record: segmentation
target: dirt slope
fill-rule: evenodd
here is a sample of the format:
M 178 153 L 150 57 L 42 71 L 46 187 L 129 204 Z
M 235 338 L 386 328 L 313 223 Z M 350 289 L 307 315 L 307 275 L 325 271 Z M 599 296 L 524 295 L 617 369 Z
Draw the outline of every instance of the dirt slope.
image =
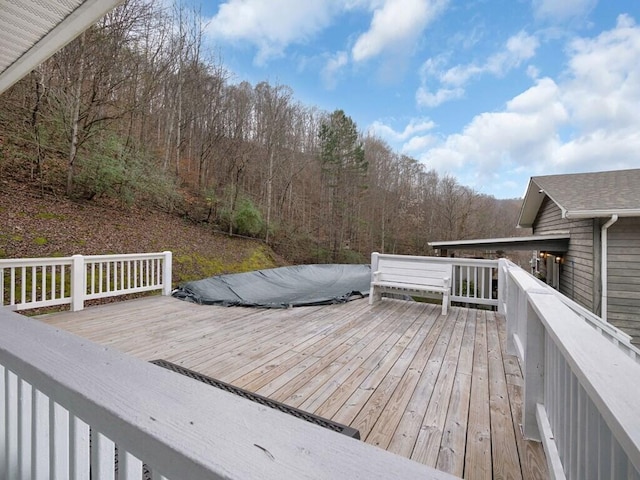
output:
M 174 283 L 218 274 L 274 267 L 285 263 L 261 242 L 213 233 L 209 227 L 197 225 L 174 215 L 142 208 L 127 209 L 96 202 L 83 203 L 73 202 L 65 198 L 47 195 L 43 198 L 29 186 L 0 178 L 0 258 L 17 258 L 123 253 L 157 252 L 171 249 L 174 255 Z

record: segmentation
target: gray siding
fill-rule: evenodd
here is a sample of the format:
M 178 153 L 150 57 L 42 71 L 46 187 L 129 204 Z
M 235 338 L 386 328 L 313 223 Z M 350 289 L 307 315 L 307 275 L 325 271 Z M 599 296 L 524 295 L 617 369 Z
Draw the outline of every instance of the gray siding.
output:
M 640 218 L 622 218 L 609 228 L 608 235 L 608 321 L 632 336 L 636 342 L 640 344 Z
M 565 230 L 568 230 L 568 220 L 562 219 L 560 208 L 552 201 L 547 197 L 545 197 L 539 210 L 533 225 L 533 230 L 534 234 L 539 234 Z
M 594 263 L 594 223 L 593 219 L 579 220 L 562 219 L 560 208 L 552 201 L 547 196 L 543 201 L 533 226 L 534 235 L 563 231 L 568 231 L 570 235 L 569 248 L 560 267 L 560 292 L 592 311 L 599 308 L 598 302 L 594 303 L 594 289 L 597 293 L 598 286 L 594 282 L 594 273 L 600 269 Z

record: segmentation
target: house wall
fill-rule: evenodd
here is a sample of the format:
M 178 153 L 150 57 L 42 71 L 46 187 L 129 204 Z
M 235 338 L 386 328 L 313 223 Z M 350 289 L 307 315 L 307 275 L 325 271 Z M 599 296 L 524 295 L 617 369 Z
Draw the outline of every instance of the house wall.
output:
M 594 260 L 594 242 L 598 242 L 598 236 L 594 237 L 594 219 L 571 220 L 562 218 L 560 208 L 546 196 L 543 202 L 533 225 L 533 231 L 534 235 L 562 232 L 568 231 L 570 235 L 569 248 L 567 253 L 563 255 L 563 261 L 560 267 L 560 280 L 559 291 L 591 311 L 598 313 L 600 307 L 598 282 L 594 282 L 594 278 L 598 277 L 600 268 L 599 263 Z
M 640 344 L 640 218 L 621 218 L 608 229 L 608 306 L 607 317 L 608 321 L 632 336 Z

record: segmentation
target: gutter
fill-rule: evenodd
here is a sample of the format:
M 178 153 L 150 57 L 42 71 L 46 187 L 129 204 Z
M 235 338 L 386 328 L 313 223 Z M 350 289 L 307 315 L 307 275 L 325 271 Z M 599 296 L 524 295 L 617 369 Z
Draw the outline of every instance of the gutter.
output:
M 612 209 L 590 210 L 564 210 L 561 206 L 562 214 L 562 218 L 579 219 L 602 217 L 616 217 L 616 219 L 620 217 L 640 217 L 640 209 Z
M 608 251 L 608 238 L 607 231 L 613 224 L 617 222 L 618 218 L 618 214 L 613 214 L 609 220 L 601 227 L 601 283 L 602 287 L 601 310 L 601 317 L 605 322 L 607 321 L 608 297 L 608 273 L 607 269 L 608 257 L 607 253 Z

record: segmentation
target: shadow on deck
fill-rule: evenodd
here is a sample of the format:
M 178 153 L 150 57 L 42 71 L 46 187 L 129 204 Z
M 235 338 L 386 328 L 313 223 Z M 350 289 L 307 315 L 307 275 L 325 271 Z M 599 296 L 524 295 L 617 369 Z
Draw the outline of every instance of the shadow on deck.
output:
M 148 361 L 158 357 L 308 412 L 357 428 L 366 442 L 464 478 L 509 478 L 540 479 L 549 478 L 541 444 L 524 440 L 519 429 L 523 378 L 516 357 L 505 354 L 505 319 L 496 312 L 453 307 L 445 317 L 437 305 L 386 299 L 370 307 L 365 299 L 338 305 L 272 310 L 202 306 L 166 297 L 151 297 L 39 317 L 42 321 Z

